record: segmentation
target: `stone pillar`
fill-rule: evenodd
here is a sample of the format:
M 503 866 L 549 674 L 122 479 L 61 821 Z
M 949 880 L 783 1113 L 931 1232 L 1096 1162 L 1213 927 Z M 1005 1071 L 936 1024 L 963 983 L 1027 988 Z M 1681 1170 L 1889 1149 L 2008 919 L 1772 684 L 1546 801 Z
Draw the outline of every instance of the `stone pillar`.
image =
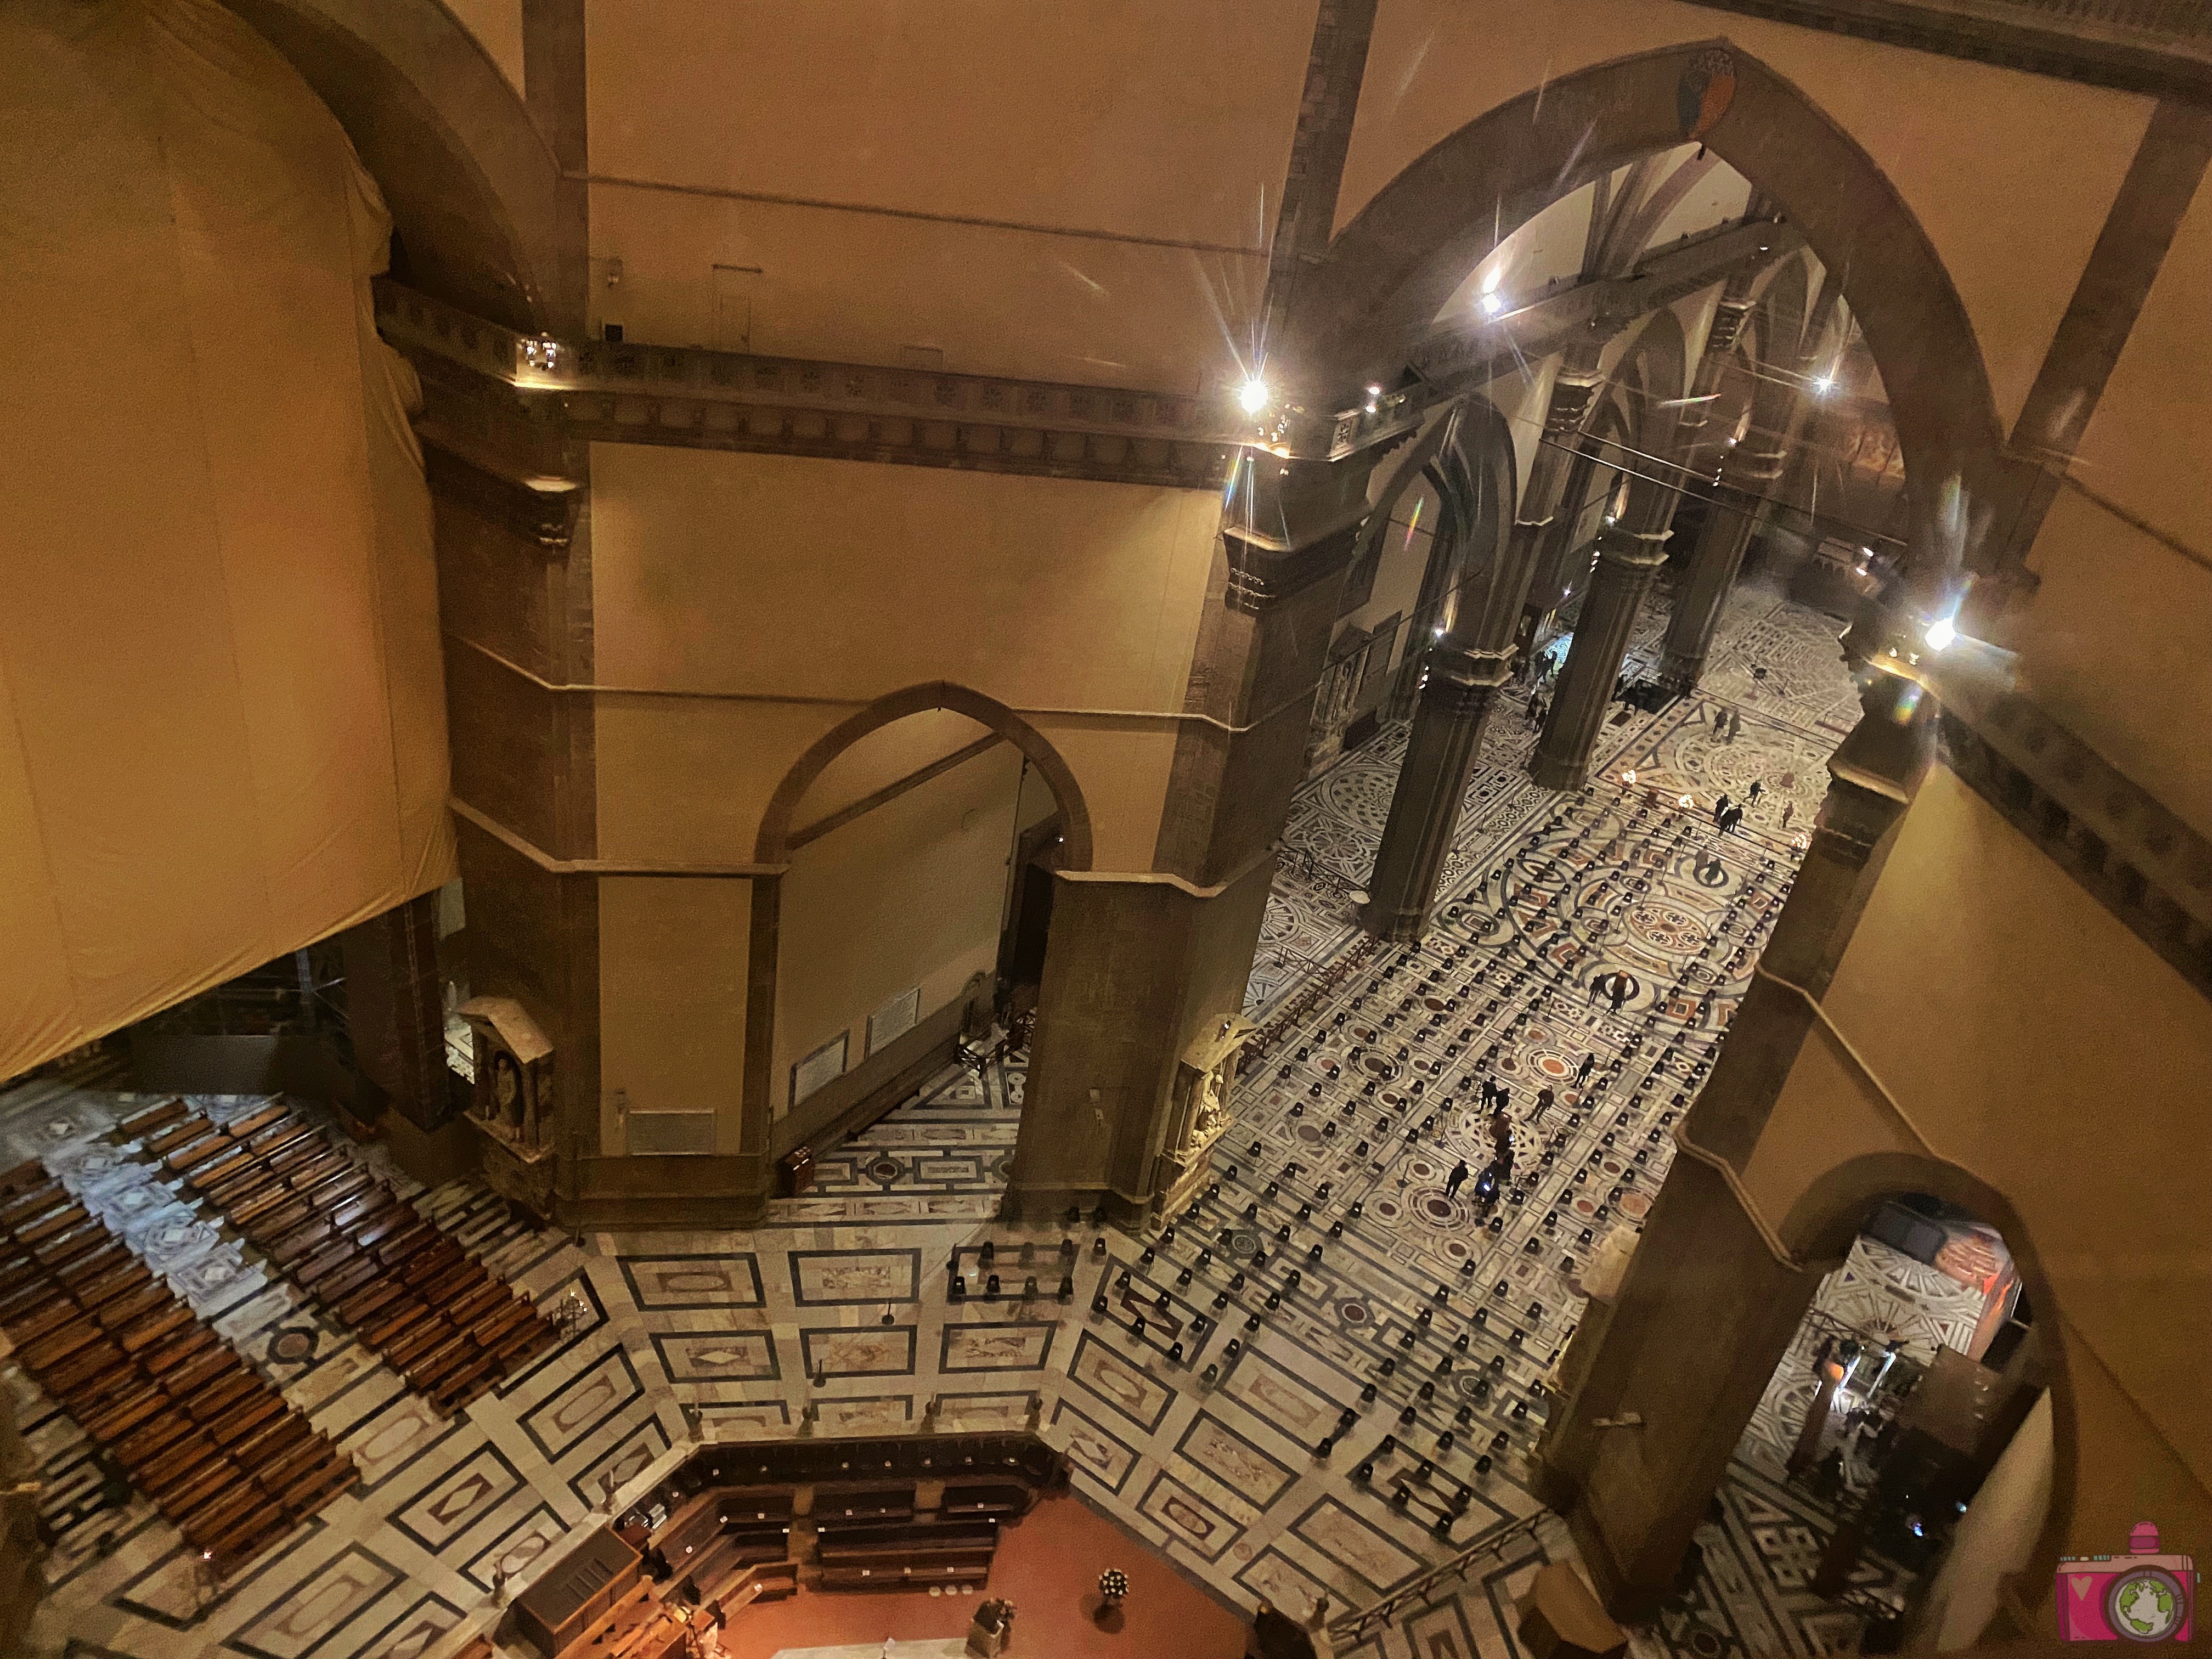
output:
M 1653 1206 L 1584 1384 L 1571 1398 L 1556 1400 L 1537 1452 L 1539 1492 L 1566 1515 L 1594 1585 L 1612 1616 L 1638 1622 L 1664 1597 L 1776 1364 L 1781 1360 L 1820 1282 L 1819 1271 L 1799 1271 L 1776 1255 L 1718 1170 L 1687 1153 L 1676 1158 Z
M 1730 1176 L 1747 1164 L 1814 1018 L 1797 988 L 1820 996 L 1844 954 L 1905 807 L 1929 758 L 1932 703 L 1912 682 L 1877 673 L 1864 691 L 1865 716 L 1829 763 L 1834 781 L 1811 836 L 1809 851 L 1709 1081 L 1676 1133 L 1680 1152 L 1668 1171 L 1613 1308 L 1576 1335 L 1591 1345 L 1583 1381 L 1553 1403 L 1533 1473 L 1544 1501 L 1567 1514 L 1593 1580 L 1614 1617 L 1642 1619 L 1662 1599 L 1741 1435 L 1829 1263 L 1791 1264 L 1741 1204 Z
M 348 929 L 342 937 L 348 1017 L 356 1066 L 416 1128 L 428 1132 L 438 1130 L 455 1115 L 445 1060 L 442 1001 L 436 951 L 436 895 L 426 893 Z
M 1740 1170 L 1746 1165 L 1816 1017 L 1800 993 L 1824 997 L 1877 882 L 1895 832 L 1933 753 L 1935 702 L 1916 683 L 1871 670 L 1863 696 L 1863 718 L 1829 761 L 1832 785 L 1810 830 L 1802 861 L 1707 1082 L 1687 1115 L 1686 1131 L 1698 1145 Z
M 1273 848 L 1304 772 L 1304 743 L 1343 585 L 1367 514 L 1366 478 L 1382 451 L 1376 447 L 1335 460 L 1297 459 L 1254 448 L 1239 456 L 1185 703 L 1194 719 L 1180 732 L 1152 871 L 1059 872 L 1022 1119 L 1004 1209 L 1009 1219 L 1054 1219 L 1072 1206 L 1098 1207 L 1124 1224 L 1141 1220 L 1155 1199 L 1178 1060 L 1240 1011 L 1273 871 Z
M 1571 449 L 1593 404 L 1605 336 L 1595 330 L 1571 347 L 1554 381 L 1545 431 L 1503 554 L 1459 594 L 1451 635 L 1432 651 L 1370 884 L 1372 896 L 1362 913 L 1363 926 L 1378 937 L 1399 940 L 1418 939 L 1425 929 L 1444 860 L 1449 850 L 1489 707 L 1510 672 L 1531 581 L 1553 536 L 1560 502 L 1578 458 Z
M 1417 939 L 1425 929 L 1444 860 L 1453 843 L 1472 767 L 1479 752 L 1486 720 L 1504 672 L 1498 665 L 1462 651 L 1432 653 L 1414 716 L 1362 920 L 1368 931 L 1384 939 Z
M 1698 684 L 1721 610 L 1740 570 L 1764 502 L 1781 476 L 1786 454 L 1779 445 L 1741 446 L 1732 452 L 1724 467 L 1723 486 L 1716 491 L 1669 618 L 1662 671 L 1662 681 L 1674 692 L 1687 692 Z
M 1665 559 L 1666 529 L 1635 532 L 1615 526 L 1601 534 L 1596 572 L 1585 599 L 1530 773 L 1536 781 L 1550 789 L 1580 789 L 1586 783 L 1593 750 L 1607 714 L 1640 604 Z

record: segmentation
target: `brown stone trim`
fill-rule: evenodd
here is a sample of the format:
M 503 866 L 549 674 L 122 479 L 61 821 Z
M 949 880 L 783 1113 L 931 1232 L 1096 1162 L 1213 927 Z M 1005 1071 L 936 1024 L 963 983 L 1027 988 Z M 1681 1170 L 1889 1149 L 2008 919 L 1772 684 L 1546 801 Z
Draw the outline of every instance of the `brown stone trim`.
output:
M 2212 840 L 2208 840 L 2027 700 L 1996 685 L 1976 683 L 1953 669 L 1931 682 L 1943 704 L 1940 726 L 1946 762 L 1954 773 L 2203 995 L 2212 996 Z
M 567 340 L 505 328 L 385 279 L 374 288 L 379 331 L 421 370 L 431 410 L 441 428 L 495 450 L 576 452 L 592 441 L 653 444 L 1218 489 L 1236 446 L 1251 435 L 1251 423 L 1226 398 L 757 356 L 694 348 Z
M 567 875 L 751 879 L 780 876 L 788 866 L 782 864 L 676 864 L 597 859 L 561 859 L 546 852 L 466 801 L 453 796 L 448 801 L 449 808 L 457 815 L 550 874 Z
M 2011 7 L 2016 21 L 1949 5 L 1911 3 L 1911 0 L 1690 0 L 1708 9 L 1767 19 L 1943 56 L 1987 63 L 2056 78 L 2157 95 L 2212 100 L 2212 61 L 2067 29 L 2063 11 L 2027 0 Z M 2039 13 L 2052 20 L 2048 27 L 2034 20 Z
M 486 446 L 427 419 L 416 428 L 424 447 L 426 476 L 434 493 L 468 508 L 545 551 L 548 557 L 560 557 L 570 546 L 587 486 L 578 479 L 528 471 Z
M 2014 566 L 2024 563 L 2056 491 L 2096 408 L 2212 157 L 2212 108 L 2164 100 L 2154 110 L 2011 434 L 2010 450 L 2038 471 L 2031 477 L 2012 517 L 2002 559 Z
M 738 1155 L 754 1159 L 757 1167 L 758 1202 L 764 1207 L 773 1178 L 768 1165 L 774 1109 L 774 1047 L 780 952 L 781 877 L 757 879 L 752 885 L 748 943 L 746 1021 L 742 1078 Z
M 1092 863 L 1092 833 L 1086 803 L 1073 772 L 1048 740 L 1002 703 L 963 686 L 942 681 L 921 684 L 884 696 L 852 715 L 816 741 L 787 773 L 764 810 L 756 842 L 757 863 L 781 867 L 787 863 L 793 848 L 791 817 L 805 791 L 836 755 L 872 732 L 915 713 L 945 708 L 979 722 L 1015 745 L 1044 775 L 1065 819 L 1064 868 L 1087 871 Z
M 860 817 L 874 809 L 998 746 L 1006 739 L 994 732 L 975 740 L 940 758 L 805 826 L 791 831 L 786 842 L 792 852 Z
M 589 263 L 589 191 L 578 176 L 589 171 L 586 0 L 520 0 L 526 108 L 554 155 L 560 171 L 554 190 L 553 246 L 554 270 L 545 319 L 557 330 L 582 332 L 588 311 Z

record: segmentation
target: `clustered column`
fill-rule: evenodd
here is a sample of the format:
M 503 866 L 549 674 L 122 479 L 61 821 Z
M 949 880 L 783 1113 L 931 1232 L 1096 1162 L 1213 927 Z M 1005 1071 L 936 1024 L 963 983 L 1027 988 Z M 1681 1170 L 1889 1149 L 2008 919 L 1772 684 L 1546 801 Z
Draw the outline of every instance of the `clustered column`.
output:
M 1605 335 L 1595 329 L 1571 347 L 1555 378 L 1544 434 L 1505 550 L 1478 590 L 1462 593 L 1451 635 L 1431 652 L 1372 878 L 1372 896 L 1361 917 L 1369 933 L 1395 941 L 1419 938 L 1425 930 L 1443 864 L 1451 846 L 1489 709 L 1510 672 L 1515 638 L 1538 558 L 1562 499 L 1577 439 L 1594 403 Z
M 1698 684 L 1723 603 L 1742 565 L 1764 500 L 1782 473 L 1786 451 L 1771 439 L 1756 447 L 1742 445 L 1731 453 L 1723 472 L 1723 488 L 1716 492 L 1675 602 L 1665 641 L 1662 680 L 1670 690 L 1686 693 Z
M 1453 844 L 1468 784 L 1480 748 L 1487 714 L 1504 675 L 1502 664 L 1463 649 L 1440 649 L 1430 658 L 1371 881 L 1374 893 L 1362 915 L 1368 931 L 1384 939 L 1409 940 L 1420 938 L 1433 905 L 1445 857 Z
M 1597 563 L 1531 769 L 1536 782 L 1554 789 L 1580 789 L 1587 781 L 1592 754 L 1613 696 L 1642 600 L 1665 559 L 1665 544 L 1670 533 L 1662 519 L 1671 517 L 1674 492 L 1668 491 L 1660 522 L 1652 529 L 1609 528 L 1600 535 Z

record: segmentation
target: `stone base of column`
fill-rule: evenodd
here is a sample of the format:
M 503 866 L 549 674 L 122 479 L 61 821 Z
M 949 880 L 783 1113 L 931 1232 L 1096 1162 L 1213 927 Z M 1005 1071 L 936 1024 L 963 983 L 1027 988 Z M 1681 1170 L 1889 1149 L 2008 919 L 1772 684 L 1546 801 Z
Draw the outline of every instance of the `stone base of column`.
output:
M 1531 763 L 1530 774 L 1533 781 L 1541 787 L 1556 790 L 1579 792 L 1588 785 L 1591 769 L 1588 763 L 1576 758 L 1538 754 Z
M 1704 655 L 1691 656 L 1670 653 L 1663 659 L 1658 678 L 1662 688 L 1672 695 L 1681 696 L 1693 692 L 1700 683 L 1705 663 Z
M 1431 912 L 1426 905 L 1413 908 L 1383 905 L 1376 901 L 1371 901 L 1359 908 L 1358 916 L 1363 929 L 1374 937 L 1387 942 L 1408 943 L 1418 941 L 1426 933 Z

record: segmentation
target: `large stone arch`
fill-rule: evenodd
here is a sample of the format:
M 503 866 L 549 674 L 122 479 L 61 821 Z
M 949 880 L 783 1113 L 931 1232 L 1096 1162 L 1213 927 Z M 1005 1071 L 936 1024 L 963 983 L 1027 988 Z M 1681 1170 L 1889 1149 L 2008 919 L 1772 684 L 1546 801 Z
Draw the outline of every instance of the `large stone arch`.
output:
M 580 184 L 565 184 L 556 152 L 483 47 L 437 0 L 225 0 L 225 3 L 289 60 L 343 125 L 386 198 L 402 258 L 394 273 L 463 309 L 514 329 L 580 331 L 584 248 Z
M 777 787 L 763 812 L 757 836 L 754 859 L 759 865 L 781 866 L 790 860 L 793 817 L 807 788 L 840 753 L 871 732 L 908 715 L 941 708 L 962 714 L 1006 738 L 1039 770 L 1053 793 L 1065 821 L 1062 868 L 1086 872 L 1093 866 L 1093 835 L 1086 804 L 1072 769 L 1048 739 L 1003 703 L 963 686 L 942 681 L 916 684 L 880 697 L 828 731 L 800 756 Z
M 1299 280 L 1276 356 L 1308 398 L 1325 405 L 1341 388 L 1391 377 L 1402 367 L 1404 346 L 1436 313 L 1468 270 L 1543 205 L 1606 171 L 1684 142 L 1685 93 L 1708 86 L 1718 53 L 1733 75 L 1734 94 L 1700 138 L 1785 215 L 1829 271 L 1849 271 L 1851 302 L 1888 392 L 1906 463 L 1914 513 L 1916 556 L 1948 566 L 1960 556 L 1969 512 L 2002 489 L 2002 435 L 1985 366 L 1968 315 L 1934 246 L 1913 213 L 1863 147 L 1807 94 L 1753 55 L 1723 39 L 1696 41 L 1613 60 L 1539 86 L 1472 120 L 1408 166 L 1338 234 L 1323 258 Z
M 2014 1261 L 2040 1332 L 2051 1404 L 2052 1464 L 2051 1496 L 2033 1555 L 2020 1576 L 2025 1584 L 2047 1583 L 2064 1547 L 2079 1470 L 2077 1407 L 2060 1331 L 2061 1308 L 2030 1230 L 2009 1200 L 1970 1171 L 1932 1155 L 1893 1151 L 1860 1155 L 1824 1171 L 1801 1192 L 1778 1228 L 1778 1241 L 1807 1269 L 1825 1272 L 1841 1265 L 1862 1227 L 1887 1200 L 1919 1193 L 1956 1205 L 1999 1231 Z

